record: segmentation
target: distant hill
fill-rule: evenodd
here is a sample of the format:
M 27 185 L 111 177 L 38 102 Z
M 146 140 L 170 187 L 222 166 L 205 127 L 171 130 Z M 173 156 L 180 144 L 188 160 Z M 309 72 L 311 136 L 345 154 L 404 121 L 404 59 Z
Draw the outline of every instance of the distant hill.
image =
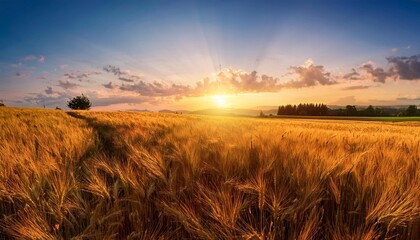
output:
M 187 110 L 175 110 L 164 109 L 157 111 L 160 113 L 180 113 L 187 114 L 191 112 Z
M 257 116 L 259 115 L 261 110 L 253 109 L 238 109 L 232 108 L 228 109 L 218 108 L 209 108 L 211 109 L 206 109 L 189 112 L 192 114 L 213 115 L 221 115 L 240 116 Z M 263 113 L 267 115 L 272 114 L 274 115 L 277 114 L 277 109 L 271 109 L 267 110 L 263 110 Z
M 125 111 L 134 112 L 154 112 L 147 109 L 139 110 L 141 109 L 130 109 Z

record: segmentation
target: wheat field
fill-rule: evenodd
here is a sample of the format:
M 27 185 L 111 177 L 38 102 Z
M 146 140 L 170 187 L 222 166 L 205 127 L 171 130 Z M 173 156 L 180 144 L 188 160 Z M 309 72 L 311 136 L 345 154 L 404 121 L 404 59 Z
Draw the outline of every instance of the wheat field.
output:
M 420 123 L 396 123 L 290 119 L 267 119 L 148 113 L 72 111 L 33 109 L 0 108 L 0 239 L 338 239 L 420 239 Z

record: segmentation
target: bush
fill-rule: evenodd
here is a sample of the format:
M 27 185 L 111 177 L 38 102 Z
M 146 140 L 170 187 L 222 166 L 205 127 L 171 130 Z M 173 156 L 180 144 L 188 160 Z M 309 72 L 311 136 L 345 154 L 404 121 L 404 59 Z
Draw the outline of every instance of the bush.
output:
M 90 100 L 85 96 L 83 94 L 80 96 L 78 96 L 69 101 L 68 101 L 67 105 L 70 109 L 77 110 L 89 110 L 91 106 Z

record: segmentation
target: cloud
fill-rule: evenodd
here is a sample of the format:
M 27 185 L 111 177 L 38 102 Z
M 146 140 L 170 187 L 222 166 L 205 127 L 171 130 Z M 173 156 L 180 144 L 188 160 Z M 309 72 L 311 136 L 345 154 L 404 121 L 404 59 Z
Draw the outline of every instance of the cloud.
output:
M 128 91 L 135 92 L 143 96 L 147 96 L 151 97 L 162 96 L 186 95 L 190 92 L 190 88 L 189 86 L 173 84 L 167 84 L 159 82 L 147 83 L 143 81 L 133 84 L 124 84 L 120 86 L 120 90 L 124 91 Z
M 123 77 L 119 77 L 118 79 L 123 81 L 126 82 L 134 82 L 134 80 L 129 78 Z
M 371 87 L 372 86 L 364 85 L 357 85 L 355 86 L 351 86 L 342 88 L 341 90 L 353 90 L 366 89 Z
M 392 56 L 387 58 L 388 62 L 393 65 L 391 66 L 390 72 L 395 75 L 398 79 L 405 80 L 419 80 L 420 78 L 420 55 L 413 55 L 415 56 L 405 57 L 396 57 Z
M 375 67 L 373 62 L 370 61 L 366 63 L 360 65 L 358 69 L 360 72 L 354 69 L 349 73 L 342 76 L 342 79 L 347 80 L 370 80 L 376 82 L 385 83 L 387 79 L 402 80 L 420 80 L 420 55 L 416 55 L 408 57 L 399 57 L 393 56 L 385 58 L 391 66 L 388 70 L 380 67 Z
M 23 64 L 21 62 L 17 62 L 19 63 L 12 64 L 9 66 L 16 68 L 21 66 Z
M 60 67 L 60 69 L 64 69 L 68 67 L 68 64 L 62 64 L 58 67 Z
M 50 95 L 55 93 L 52 89 L 52 87 L 48 86 L 47 87 L 44 91 L 46 94 Z
M 40 55 L 38 59 L 39 62 L 44 63 L 45 61 L 45 56 L 41 55 Z
M 114 66 L 110 65 L 106 65 L 108 66 L 103 67 L 103 70 L 107 72 L 112 73 L 117 76 L 119 76 L 123 73 L 122 72 L 119 67 Z
M 120 90 L 125 91 L 129 91 L 138 93 L 143 96 L 157 97 L 170 96 L 176 96 L 177 98 L 186 97 L 202 96 L 216 94 L 231 94 L 255 92 L 274 92 L 280 90 L 282 86 L 277 78 L 264 75 L 259 76 L 256 71 L 247 72 L 229 68 L 214 74 L 210 77 L 205 77 L 194 86 L 161 82 L 156 81 L 152 82 L 138 81 L 133 84 L 123 84 L 120 86 Z
M 45 57 L 44 55 L 40 55 L 38 58 L 34 55 L 28 55 L 26 56 L 21 60 L 24 61 L 28 62 L 38 60 L 38 62 L 44 63 L 45 61 Z
M 138 104 L 146 102 L 149 102 L 153 99 L 137 96 L 111 96 L 107 97 L 104 97 L 100 98 L 98 97 L 90 98 L 93 107 L 102 106 L 107 106 L 117 104 Z
M 27 55 L 29 56 L 25 56 L 22 60 L 25 61 L 32 61 L 36 60 L 36 56 L 32 55 Z
M 275 92 L 279 91 L 283 88 L 297 88 L 308 87 L 318 85 L 330 85 L 338 83 L 332 79 L 330 73 L 325 71 L 324 67 L 320 65 L 314 65 L 312 60 L 308 60 L 305 66 L 291 67 L 294 73 L 298 76 L 298 80 L 290 80 L 282 84 L 278 78 L 270 76 L 264 74 L 260 75 L 255 71 L 248 72 L 231 68 L 228 68 L 204 78 L 192 86 L 188 85 L 161 82 L 159 81 L 147 82 L 143 80 L 130 79 L 134 83 L 130 84 L 123 84 L 118 88 L 123 91 L 135 92 L 143 96 L 155 97 L 174 96 L 178 98 L 183 97 L 192 97 L 219 94 L 233 94 L 246 93 L 269 92 Z M 119 68 L 114 66 L 109 65 L 104 67 L 104 71 L 112 73 L 120 79 L 125 72 Z M 116 86 L 111 83 L 103 84 L 103 86 L 110 89 Z
M 356 104 L 357 101 L 356 100 L 355 96 L 345 96 L 347 97 L 343 97 L 336 100 L 332 102 L 331 101 L 331 105 L 341 105 Z
M 65 80 L 59 80 L 59 84 L 56 86 L 59 86 L 63 88 L 64 89 L 72 89 L 80 85 L 73 83 L 72 83 L 67 80 L 63 81 Z
M 299 79 L 297 80 L 287 82 L 284 86 L 285 87 L 298 88 L 315 86 L 316 85 L 330 85 L 338 83 L 332 79 L 330 72 L 325 71 L 324 66 L 320 65 L 314 65 L 312 60 L 308 59 L 305 66 L 297 66 L 299 67 L 292 66 L 291 68 L 293 72 L 297 75 Z
M 65 93 L 57 92 L 53 92 L 56 94 L 46 94 L 48 95 L 41 93 L 32 93 L 28 94 L 29 96 L 24 97 L 24 101 L 27 103 L 36 104 L 41 104 L 47 106 L 61 106 L 66 103 L 69 98 L 70 100 L 70 95 L 69 95 Z
M 420 99 L 420 97 L 398 97 L 400 98 L 396 98 L 396 100 L 407 101 L 419 101 Z
M 369 79 L 375 82 L 385 83 L 385 82 L 387 78 L 392 76 L 392 74 L 391 74 L 380 67 L 375 67 L 372 62 L 368 62 L 363 64 L 358 68 L 363 71 L 364 71 L 365 75 L 361 78 L 364 79 Z
M 75 96 L 65 92 L 52 91 L 53 93 L 48 92 L 53 90 L 50 86 L 46 88 L 45 93 L 30 93 L 24 98 L 24 102 L 32 104 L 40 104 L 49 107 L 61 106 L 64 107 L 69 99 Z M 154 102 L 156 99 L 152 98 L 137 96 L 124 96 L 112 95 L 105 97 L 98 97 L 96 92 L 91 92 L 85 95 L 90 99 L 93 107 L 103 106 L 107 106 L 115 104 L 120 104 L 124 103 L 131 104 L 138 104 L 148 102 Z
M 84 72 L 67 72 L 62 75 L 68 79 L 79 79 L 77 80 L 82 81 L 89 78 L 90 77 L 95 75 L 99 75 L 102 73 L 95 71 L 88 71 Z
M 19 72 L 17 72 L 16 71 L 15 76 L 19 77 L 24 76 L 24 74 Z
M 353 67 L 352 70 L 350 73 L 346 74 L 343 76 L 342 77 L 343 79 L 350 80 L 360 80 L 361 78 L 360 72 L 359 74 Z
M 116 85 L 111 82 L 107 83 L 109 84 L 102 84 L 105 88 L 112 89 L 114 89 L 118 87 L 117 85 Z
M 398 50 L 398 48 L 393 48 L 390 50 L 394 53 L 396 53 Z
M 229 68 L 222 71 L 218 72 L 215 78 L 211 79 L 209 78 L 205 78 L 201 81 L 197 82 L 194 91 L 196 93 L 203 95 L 210 93 L 211 94 L 216 92 L 236 93 L 259 92 L 274 92 L 280 90 L 282 86 L 279 83 L 278 79 L 264 74 L 259 76 L 256 71 L 248 72 Z
M 125 71 L 123 71 L 118 67 L 112 65 L 108 65 L 102 68 L 106 72 L 114 74 L 116 76 L 118 76 L 118 79 L 125 82 L 134 82 L 141 79 L 141 76 L 138 74 L 133 73 L 127 70 Z

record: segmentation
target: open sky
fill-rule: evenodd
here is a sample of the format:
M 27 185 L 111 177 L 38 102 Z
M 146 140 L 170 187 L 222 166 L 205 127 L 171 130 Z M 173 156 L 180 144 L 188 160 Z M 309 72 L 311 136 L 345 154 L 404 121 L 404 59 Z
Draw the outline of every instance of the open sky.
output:
M 246 0 L 170 1 L 36 1 L 2 0 L 0 4 L 0 97 L 8 106 L 35 107 L 64 107 L 70 98 L 83 93 L 90 98 L 95 109 L 187 109 L 192 110 L 216 107 L 248 108 L 260 106 L 305 103 L 323 103 L 333 105 L 393 105 L 420 104 L 420 1 L 413 0 L 385 1 L 250 1 Z

